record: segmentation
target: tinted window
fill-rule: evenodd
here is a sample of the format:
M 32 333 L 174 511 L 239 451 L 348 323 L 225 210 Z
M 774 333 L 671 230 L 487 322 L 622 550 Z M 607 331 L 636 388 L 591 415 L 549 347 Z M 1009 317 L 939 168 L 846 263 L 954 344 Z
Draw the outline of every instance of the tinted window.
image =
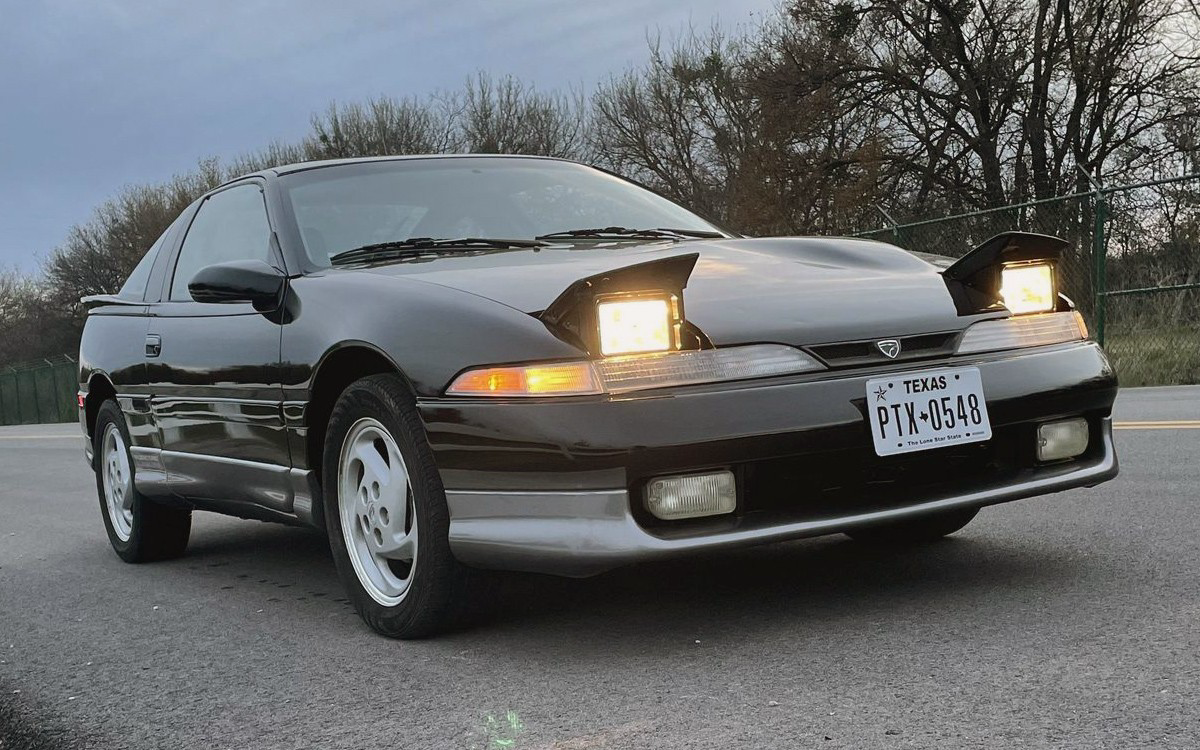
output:
M 125 282 L 118 293 L 121 298 L 136 300 L 144 300 L 146 288 L 154 261 L 163 244 L 166 237 L 172 229 L 168 228 L 155 242 L 144 255 Z
M 283 183 L 308 254 L 312 261 L 325 267 L 333 254 L 367 244 L 418 237 L 486 237 L 520 239 L 572 229 L 618 226 L 633 228 L 669 228 L 711 231 L 721 231 L 695 214 L 650 191 L 604 172 L 576 164 L 551 160 L 502 158 L 450 158 L 388 161 L 321 168 L 288 175 Z
M 270 260 L 270 231 L 261 191 L 257 185 L 245 185 L 224 190 L 208 198 L 201 206 L 183 242 L 172 281 L 170 295 L 170 300 L 191 300 L 186 285 L 199 270 L 213 264 L 237 260 Z

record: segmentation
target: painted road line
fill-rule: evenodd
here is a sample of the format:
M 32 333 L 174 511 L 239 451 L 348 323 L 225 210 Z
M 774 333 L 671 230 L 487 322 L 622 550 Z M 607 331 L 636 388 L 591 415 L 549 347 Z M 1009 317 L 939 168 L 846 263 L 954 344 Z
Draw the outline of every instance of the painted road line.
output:
M 62 435 L 0 435 L 0 440 L 38 440 L 61 439 L 82 439 L 84 435 L 80 434 Z
M 1163 421 L 1124 421 L 1114 422 L 1114 429 L 1200 429 L 1200 420 L 1167 420 Z

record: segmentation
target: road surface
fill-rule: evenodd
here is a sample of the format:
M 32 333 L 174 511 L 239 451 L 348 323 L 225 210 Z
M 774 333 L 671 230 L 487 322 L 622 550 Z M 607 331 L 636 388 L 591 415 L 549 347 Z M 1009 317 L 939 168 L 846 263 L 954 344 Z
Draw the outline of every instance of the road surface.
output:
M 1126 390 L 1118 402 L 1120 478 L 1101 487 L 994 507 L 950 540 L 914 552 L 872 552 L 836 536 L 633 568 L 582 581 L 513 574 L 495 578 L 497 602 L 473 628 L 423 642 L 390 642 L 367 631 L 342 596 L 322 535 L 304 530 L 197 513 L 189 553 L 175 562 L 136 566 L 122 564 L 109 549 L 74 425 L 0 428 L 0 748 L 476 748 L 490 750 L 617 748 L 1195 748 L 1200 725 L 1200 388 Z

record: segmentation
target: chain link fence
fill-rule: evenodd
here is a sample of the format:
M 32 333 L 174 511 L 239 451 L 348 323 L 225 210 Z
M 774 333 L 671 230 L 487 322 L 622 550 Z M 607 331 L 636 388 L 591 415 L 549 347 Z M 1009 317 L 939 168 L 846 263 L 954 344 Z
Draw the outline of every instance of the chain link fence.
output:
M 1198 383 L 1200 377 L 1200 174 L 1116 187 L 1096 186 L 1089 192 L 934 219 L 898 224 L 884 213 L 890 225 L 854 235 L 886 241 L 916 251 L 959 257 L 999 232 L 1017 230 L 1056 235 L 1072 244 L 1059 265 L 1060 290 L 1074 301 L 1114 363 L 1123 386 Z
M 76 393 L 78 389 L 76 360 L 68 354 L 42 360 L 0 367 L 0 425 L 34 424 L 73 421 L 77 419 Z
M 1184 179 L 1159 181 L 1105 191 L 1107 220 L 1105 224 L 1106 249 L 1098 293 L 1104 345 L 1114 361 L 1123 385 L 1200 383 L 1200 175 Z
M 1096 241 L 1096 216 L 1093 195 L 1082 194 L 985 210 L 971 213 L 918 221 L 860 233 L 856 236 L 886 241 L 911 250 L 952 257 L 961 257 L 994 235 L 1007 231 L 1019 230 L 1057 236 L 1068 240 L 1071 246 L 1062 259 L 1059 269 L 1060 289 L 1076 303 L 1090 322 L 1093 311 L 1095 281 L 1093 251 Z

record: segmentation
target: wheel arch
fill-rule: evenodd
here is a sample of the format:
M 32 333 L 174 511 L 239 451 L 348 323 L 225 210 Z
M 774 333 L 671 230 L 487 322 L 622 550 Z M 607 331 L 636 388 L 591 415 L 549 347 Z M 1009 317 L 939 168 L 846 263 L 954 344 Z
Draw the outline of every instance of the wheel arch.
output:
M 87 391 L 85 397 L 85 422 L 86 434 L 89 439 L 94 439 L 96 419 L 101 405 L 110 398 L 115 399 L 117 394 L 111 379 L 104 372 L 93 372 L 87 382 Z
M 322 357 L 315 368 L 309 391 L 309 399 L 304 409 L 305 441 L 308 468 L 313 471 L 319 487 L 324 443 L 330 415 L 339 396 L 349 385 L 357 380 L 374 374 L 391 373 L 399 376 L 411 393 L 416 393 L 410 380 L 398 364 L 380 348 L 362 340 L 343 341 L 329 349 Z

